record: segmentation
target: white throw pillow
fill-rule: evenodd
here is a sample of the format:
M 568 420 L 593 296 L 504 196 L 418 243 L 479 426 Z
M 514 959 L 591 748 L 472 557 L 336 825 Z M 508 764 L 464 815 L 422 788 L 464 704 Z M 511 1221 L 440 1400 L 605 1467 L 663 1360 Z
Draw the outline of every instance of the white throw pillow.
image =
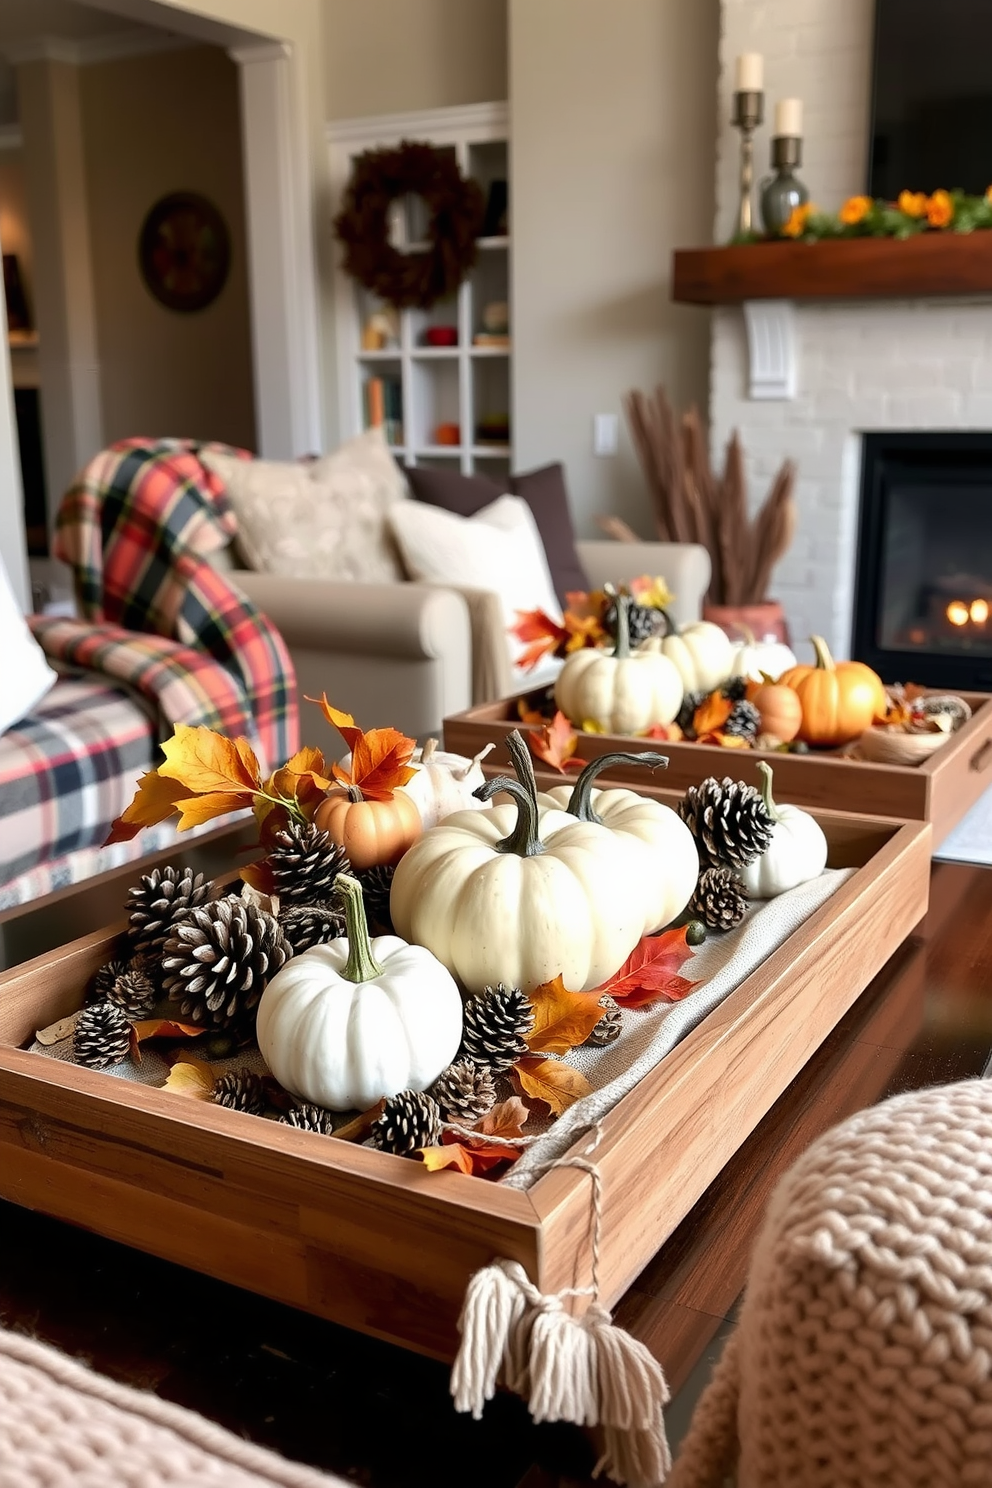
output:
M 0 687 L 0 734 L 25 717 L 47 693 L 58 677 L 49 665 L 42 649 L 31 633 L 23 617 L 3 561 L 0 556 Z
M 203 462 L 224 484 L 238 523 L 237 547 L 246 564 L 256 571 L 293 577 L 362 582 L 392 582 L 404 577 L 384 518 L 389 508 L 407 497 L 406 483 L 390 452 L 381 429 L 374 428 L 347 442 L 332 454 L 309 462 L 249 461 L 207 450 L 202 453 Z
M 529 507 L 522 498 L 506 494 L 468 518 L 419 502 L 409 501 L 390 509 L 388 521 L 399 544 L 408 574 L 412 579 L 494 591 L 500 596 L 507 628 L 517 623 L 517 611 L 539 608 L 558 622 L 562 617 L 540 535 Z M 526 644 L 507 634 L 507 643 L 517 682 L 531 680 L 532 674 L 518 670 L 516 663 Z

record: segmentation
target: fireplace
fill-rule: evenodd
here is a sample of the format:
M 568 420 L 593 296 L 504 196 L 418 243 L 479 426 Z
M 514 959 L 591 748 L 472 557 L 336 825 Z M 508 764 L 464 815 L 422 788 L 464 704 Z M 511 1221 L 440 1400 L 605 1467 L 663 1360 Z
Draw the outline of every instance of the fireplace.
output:
M 929 432 L 925 433 L 869 433 L 864 436 L 852 654 L 876 669 L 886 682 L 903 681 L 966 690 L 992 690 L 992 433 Z

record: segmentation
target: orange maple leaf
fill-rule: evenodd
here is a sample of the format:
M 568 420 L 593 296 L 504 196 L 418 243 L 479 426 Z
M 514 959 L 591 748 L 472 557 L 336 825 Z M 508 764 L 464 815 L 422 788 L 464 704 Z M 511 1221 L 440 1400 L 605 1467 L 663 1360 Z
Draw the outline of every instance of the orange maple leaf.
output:
M 668 742 L 676 742 L 684 739 L 685 735 L 677 723 L 655 724 L 638 736 Z
M 607 633 L 600 622 L 599 618 L 593 615 L 579 616 L 567 610 L 564 615 L 564 623 L 568 636 L 565 646 L 565 655 L 581 649 L 600 646 L 607 639 Z
M 187 1024 L 163 1018 L 158 1019 L 140 1020 L 132 1024 L 132 1030 L 138 1043 L 154 1037 L 179 1038 L 192 1038 L 202 1036 L 207 1030 L 204 1025 Z
M 555 1116 L 559 1116 L 578 1099 L 590 1093 L 591 1088 L 580 1072 L 559 1060 L 542 1058 L 535 1056 L 523 1056 L 509 1072 L 510 1080 L 523 1096 L 544 1103 Z
M 134 798 L 112 825 L 104 845 L 131 840 L 145 827 L 157 824 L 175 813 L 179 802 L 193 794 L 188 788 L 179 781 L 162 776 L 157 769 L 140 776 Z
M 540 608 L 528 611 L 516 609 L 517 620 L 509 629 L 509 633 L 522 642 L 546 640 L 553 642 L 549 649 L 553 649 L 567 640 L 567 632 L 560 623 L 555 621 Z
M 543 723 L 539 729 L 528 733 L 528 743 L 533 754 L 540 760 L 562 773 L 569 768 L 581 768 L 585 762 L 575 756 L 578 738 L 576 731 L 563 713 L 559 709 L 550 723 Z
M 389 800 L 398 786 L 406 785 L 417 771 L 409 763 L 417 742 L 392 728 L 371 729 L 367 733 L 356 726 L 352 715 L 341 712 L 330 704 L 325 694 L 318 700 L 307 696 L 306 701 L 317 702 L 327 719 L 343 736 L 351 752 L 350 768 L 346 769 L 337 763 L 332 764 L 331 772 L 337 783 L 359 787 L 365 800 Z
M 679 969 L 695 953 L 686 940 L 686 927 L 666 931 L 658 936 L 643 938 L 622 966 L 596 993 L 597 997 L 607 994 L 628 1007 L 646 1006 L 662 997 L 670 1002 L 680 1000 L 698 984 L 678 975 Z
M 706 697 L 695 711 L 693 718 L 693 729 L 698 739 L 720 730 L 729 717 L 733 709 L 733 704 L 730 699 L 724 697 L 718 690 Z
M 317 704 L 321 709 L 327 721 L 341 733 L 347 743 L 349 750 L 353 750 L 356 741 L 361 735 L 362 731 L 355 723 L 353 715 L 341 711 L 333 707 L 329 702 L 325 691 L 318 700 L 305 694 L 305 700 Z
M 438 1171 L 452 1166 L 467 1175 L 483 1176 L 498 1166 L 514 1162 L 521 1156 L 521 1149 L 505 1144 L 488 1140 L 477 1144 L 467 1135 L 444 1132 L 441 1145 L 419 1149 L 417 1154 L 429 1171 Z
M 219 794 L 237 794 L 243 797 L 242 805 L 250 805 L 254 792 L 261 788 L 261 782 L 258 761 L 248 741 L 242 738 L 231 740 L 204 726 L 194 727 L 178 724 L 173 736 L 161 746 L 167 762 L 158 769 L 162 776 L 180 782 L 196 795 Z
M 496 1105 L 484 1116 L 474 1123 L 473 1130 L 489 1136 L 500 1136 L 506 1138 L 519 1138 L 524 1134 L 522 1129 L 529 1119 L 530 1113 L 522 1100 L 516 1096 L 511 1096 Z
M 534 1022 L 530 1032 L 524 1037 L 532 1053 L 551 1053 L 562 1054 L 583 1043 L 602 1016 L 602 1009 L 599 1005 L 600 993 L 577 993 L 566 990 L 560 973 L 555 979 L 544 984 L 528 995 L 534 1014 Z

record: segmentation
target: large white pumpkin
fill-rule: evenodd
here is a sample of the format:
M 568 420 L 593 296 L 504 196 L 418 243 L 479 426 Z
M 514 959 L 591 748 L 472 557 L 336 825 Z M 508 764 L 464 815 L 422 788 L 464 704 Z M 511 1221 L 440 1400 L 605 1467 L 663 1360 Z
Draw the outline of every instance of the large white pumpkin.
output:
M 637 649 L 641 652 L 663 655 L 673 662 L 679 673 L 685 692 L 711 692 L 730 676 L 735 647 L 721 627 L 706 621 L 694 622 L 680 629 L 668 613 L 664 612 L 669 631 L 667 635 L 650 637 Z
M 652 725 L 670 723 L 676 716 L 682 703 L 683 685 L 677 669 L 667 657 L 642 650 L 630 652 L 628 620 L 629 596 L 617 595 L 617 633 L 614 653 L 609 655 L 595 649 L 581 649 L 567 658 L 555 684 L 554 696 L 558 707 L 572 723 L 582 727 L 590 723 L 602 732 L 634 735 L 646 732 Z
M 426 949 L 390 935 L 369 940 L 358 882 L 343 875 L 337 880 L 346 896 L 349 936 L 319 945 L 291 959 L 266 985 L 257 1012 L 256 1035 L 262 1056 L 277 1081 L 298 1098 L 332 1110 L 367 1109 L 382 1098 L 406 1089 L 424 1091 L 452 1060 L 461 1041 L 463 1002 L 450 972 Z

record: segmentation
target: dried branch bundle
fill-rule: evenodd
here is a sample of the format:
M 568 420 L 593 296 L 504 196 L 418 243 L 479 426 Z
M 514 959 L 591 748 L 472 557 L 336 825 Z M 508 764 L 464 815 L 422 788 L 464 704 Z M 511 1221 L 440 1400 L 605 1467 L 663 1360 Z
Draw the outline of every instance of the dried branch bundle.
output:
M 659 386 L 652 396 L 634 389 L 624 400 L 625 414 L 653 502 L 658 535 L 663 541 L 700 543 L 711 553 L 712 575 L 708 599 L 712 604 L 739 605 L 764 601 L 773 569 L 789 547 L 795 531 L 796 511 L 794 499 L 795 467 L 789 460 L 783 463 L 764 502 L 753 519 L 749 515 L 743 450 L 736 431 L 728 442 L 723 472 L 716 477 L 710 465 L 706 436 L 698 411 L 692 407 L 679 422 L 664 389 Z

